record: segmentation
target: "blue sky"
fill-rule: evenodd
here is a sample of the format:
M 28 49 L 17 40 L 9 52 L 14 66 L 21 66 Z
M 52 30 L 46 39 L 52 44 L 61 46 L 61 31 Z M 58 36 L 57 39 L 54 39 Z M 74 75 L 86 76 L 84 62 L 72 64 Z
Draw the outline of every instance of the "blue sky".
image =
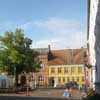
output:
M 86 29 L 87 11 L 87 0 L 0 0 L 0 34 L 2 34 L 6 31 L 11 31 L 15 30 L 16 27 L 20 27 L 24 29 L 25 31 L 25 35 L 32 39 L 33 40 L 33 44 L 32 47 L 47 47 L 48 44 L 51 44 L 52 48 L 55 49 L 75 48 L 78 48 L 84 44 L 86 39 Z M 75 41 L 73 45 L 73 40 Z M 81 41 L 84 40 L 83 42 Z

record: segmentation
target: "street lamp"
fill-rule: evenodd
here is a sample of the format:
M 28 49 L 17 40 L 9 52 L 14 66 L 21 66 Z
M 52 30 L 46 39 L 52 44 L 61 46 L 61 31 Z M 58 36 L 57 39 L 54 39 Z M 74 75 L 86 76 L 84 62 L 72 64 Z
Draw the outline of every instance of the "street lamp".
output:
M 82 47 L 83 55 L 83 63 L 84 67 L 85 79 L 85 89 L 87 95 L 87 88 L 86 75 L 86 59 L 87 57 L 85 48 Z

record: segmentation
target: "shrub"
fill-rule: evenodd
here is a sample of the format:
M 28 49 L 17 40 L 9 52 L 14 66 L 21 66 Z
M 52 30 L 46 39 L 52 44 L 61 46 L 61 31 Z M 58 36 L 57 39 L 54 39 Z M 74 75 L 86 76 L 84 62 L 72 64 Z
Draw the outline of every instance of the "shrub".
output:
M 85 98 L 82 99 L 84 100 L 100 100 L 100 94 L 96 94 L 92 96 L 88 96 Z

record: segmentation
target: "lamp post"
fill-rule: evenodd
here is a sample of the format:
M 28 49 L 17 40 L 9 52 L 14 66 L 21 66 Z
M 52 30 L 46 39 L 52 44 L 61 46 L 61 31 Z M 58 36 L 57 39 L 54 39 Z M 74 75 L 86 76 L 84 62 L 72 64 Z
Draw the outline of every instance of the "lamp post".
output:
M 86 51 L 84 47 L 82 47 L 83 55 L 83 63 L 84 67 L 85 79 L 85 90 L 86 94 L 88 94 L 87 91 L 87 87 L 86 74 L 86 59 L 87 55 L 86 57 Z
M 26 96 L 30 96 L 30 95 L 29 91 L 30 93 L 29 89 L 30 85 L 29 79 L 29 76 L 30 75 L 26 74 Z

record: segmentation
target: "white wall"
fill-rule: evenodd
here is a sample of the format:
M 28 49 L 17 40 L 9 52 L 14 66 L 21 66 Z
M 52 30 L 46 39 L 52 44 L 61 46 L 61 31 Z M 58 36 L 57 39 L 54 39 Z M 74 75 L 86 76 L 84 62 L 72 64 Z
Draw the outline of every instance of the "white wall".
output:
M 89 47 L 90 55 L 90 60 L 92 67 L 93 65 L 92 70 L 92 79 L 93 83 L 96 83 L 94 84 L 93 85 L 94 89 L 95 87 L 96 92 L 100 94 L 100 0 L 89 0 L 91 1 L 90 6 L 90 16 L 89 31 L 89 45 L 90 49 Z
M 89 26 L 89 44 L 90 58 L 90 62 L 93 67 L 92 70 L 92 77 L 93 87 L 95 90 L 95 84 L 94 84 L 96 80 L 95 78 L 96 76 L 96 66 L 95 68 L 96 64 L 96 59 L 95 46 L 96 41 L 95 32 L 96 19 L 98 7 L 98 1 L 100 0 L 90 0 L 90 17 L 89 21 L 90 19 L 89 23 L 90 21 Z
M 95 43 L 95 34 L 94 36 L 95 23 L 97 11 L 97 4 L 99 3 L 95 2 L 98 0 L 89 0 L 91 1 L 90 4 L 90 17 L 89 30 L 89 45 L 90 49 L 89 47 L 90 55 L 90 62 L 94 67 L 95 65 L 95 61 L 96 63 L 95 58 L 95 51 L 94 47 Z

